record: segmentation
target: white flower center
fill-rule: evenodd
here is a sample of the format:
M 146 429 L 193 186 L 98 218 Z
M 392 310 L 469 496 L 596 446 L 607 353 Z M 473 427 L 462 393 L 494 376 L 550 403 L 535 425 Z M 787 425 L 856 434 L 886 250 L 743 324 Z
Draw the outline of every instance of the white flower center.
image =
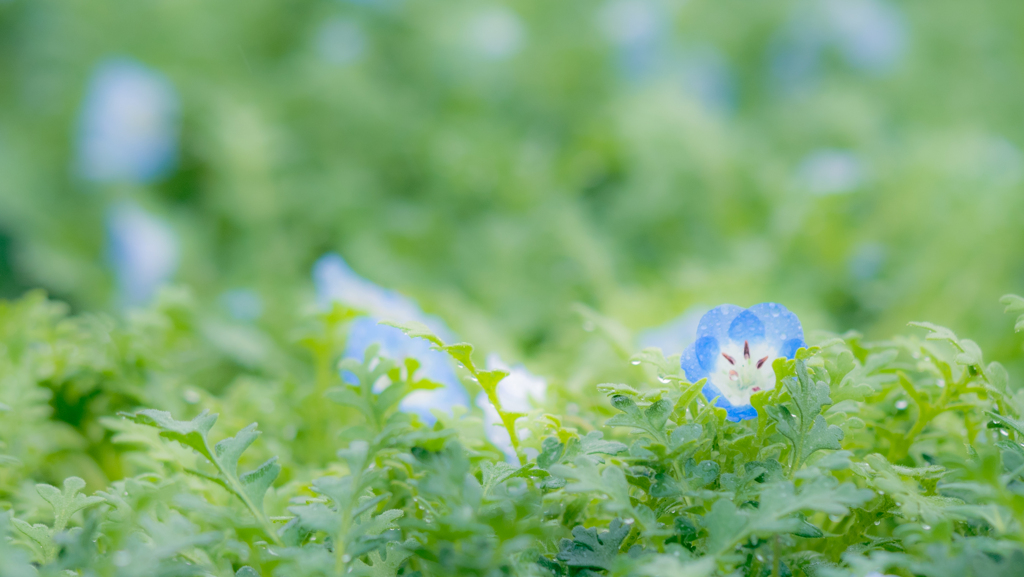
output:
M 717 363 L 709 378 L 711 382 L 730 403 L 735 406 L 750 405 L 750 397 L 757 392 L 773 389 L 776 381 L 772 365 L 778 354 L 764 343 L 756 343 L 752 345 L 747 340 L 742 343 L 730 341 L 723 344 Z

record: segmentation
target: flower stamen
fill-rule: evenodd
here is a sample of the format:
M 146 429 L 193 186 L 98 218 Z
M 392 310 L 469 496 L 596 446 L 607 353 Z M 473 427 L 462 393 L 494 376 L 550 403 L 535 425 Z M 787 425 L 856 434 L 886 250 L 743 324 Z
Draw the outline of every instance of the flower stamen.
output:
M 730 364 L 735 365 L 735 359 L 726 353 L 722 353 L 722 355 Z
M 769 356 L 765 356 L 757 362 L 756 367 L 758 369 L 760 369 L 765 362 L 769 359 Z
M 745 340 L 744 343 L 744 352 L 743 350 L 744 359 L 749 360 L 751 357 L 750 352 L 749 341 Z

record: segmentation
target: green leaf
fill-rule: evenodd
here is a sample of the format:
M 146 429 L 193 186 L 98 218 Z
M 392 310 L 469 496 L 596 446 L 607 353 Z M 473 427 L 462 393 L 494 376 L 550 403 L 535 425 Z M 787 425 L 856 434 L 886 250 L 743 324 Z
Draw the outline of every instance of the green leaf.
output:
M 443 341 L 435 335 L 430 327 L 423 323 L 416 321 L 399 322 L 389 321 L 384 321 L 379 324 L 390 326 L 397 328 L 410 337 L 415 338 L 422 338 L 429 341 L 438 347 L 444 347 Z
M 1004 313 L 1024 313 L 1024 297 L 1012 294 L 1006 294 L 1000 300 L 1000 302 L 1005 305 Z M 1024 314 L 1020 314 L 1017 318 L 1014 329 L 1016 333 L 1024 330 Z
M 177 421 L 167 412 L 146 409 L 132 414 L 120 413 L 125 417 L 137 423 L 150 426 L 159 430 L 161 436 L 179 442 L 195 450 L 217 468 L 217 475 L 209 475 L 200 471 L 189 471 L 219 484 L 240 499 L 260 524 L 267 536 L 277 544 L 281 544 L 280 539 L 273 525 L 263 512 L 263 502 L 267 491 L 282 470 L 274 457 L 265 462 L 255 470 L 239 475 L 238 470 L 239 461 L 243 453 L 260 435 L 254 423 L 240 430 L 235 436 L 224 439 L 211 448 L 208 434 L 219 416 L 205 411 L 190 421 Z
M 642 411 L 629 397 L 617 395 L 611 398 L 612 405 L 623 413 L 614 416 L 606 422 L 606 426 L 618 426 L 634 428 L 649 433 L 654 439 L 664 442 L 666 438 L 664 429 L 672 410 L 672 403 L 665 399 L 658 400 Z
M 621 442 L 604 440 L 602 431 L 592 431 L 584 436 L 579 438 L 579 453 L 586 455 L 594 455 L 598 454 L 611 455 L 616 455 L 624 452 L 628 450 L 627 446 Z
M 34 577 L 38 574 L 36 570 L 31 564 L 28 554 L 19 548 L 8 543 L 6 536 L 9 531 L 8 527 L 9 517 L 9 512 L 0 512 L 0 575 L 7 577 Z
M 730 499 L 720 499 L 714 503 L 710 511 L 702 519 L 703 525 L 708 534 L 705 544 L 705 548 L 710 554 L 717 555 L 721 554 L 732 548 L 734 544 L 743 539 L 748 521 L 748 515 L 737 510 L 736 506 Z
M 36 485 L 37 492 L 53 508 L 54 520 L 53 529 L 55 533 L 62 531 L 67 527 L 67 523 L 74 514 L 81 510 L 104 501 L 101 497 L 94 496 L 89 497 L 80 493 L 85 486 L 85 481 L 77 477 L 70 477 L 63 482 L 63 491 L 47 484 Z
M 84 509 L 103 502 L 104 498 L 96 496 L 90 497 L 79 493 L 85 486 L 85 481 L 77 477 L 68 477 L 63 484 L 63 490 L 47 484 L 36 484 L 36 490 L 41 498 L 49 504 L 52 509 L 54 519 L 52 527 L 39 524 L 32 525 L 19 519 L 12 519 L 15 528 L 32 542 L 36 547 L 42 562 L 49 562 L 56 558 L 60 548 L 54 541 L 55 536 L 65 530 L 72 516 L 76 513 Z
M 353 563 L 354 573 L 371 577 L 396 577 L 398 571 L 402 565 L 412 554 L 409 549 L 415 546 L 415 542 L 404 543 L 390 542 L 386 544 L 385 555 L 381 555 L 379 550 L 375 550 L 369 553 L 370 565 L 358 560 Z
M 776 422 L 776 430 L 790 441 L 793 447 L 792 469 L 797 469 L 814 452 L 825 449 L 840 450 L 843 437 L 842 429 L 834 425 L 828 425 L 821 413 L 822 408 L 832 402 L 829 396 L 829 387 L 827 383 L 813 380 L 804 361 L 797 361 L 795 367 L 797 376 L 784 378 L 783 383 L 792 401 L 793 413 L 788 405 L 765 406 L 766 411 Z
M 480 371 L 475 374 L 479 383 L 485 392 L 491 397 L 496 395 L 497 387 L 502 380 L 510 374 L 509 372 L 501 370 L 496 370 L 492 371 Z
M 598 533 L 598 528 L 588 528 L 578 525 L 572 529 L 573 539 L 562 539 L 559 545 L 558 559 L 570 567 L 581 568 L 611 569 L 622 543 L 629 534 L 631 526 L 621 523 L 617 518 L 610 523 L 608 530 Z
M 217 419 L 219 415 L 204 411 L 190 421 L 176 421 L 169 412 L 150 409 L 144 409 L 133 414 L 119 413 L 124 417 L 137 423 L 157 428 L 161 437 L 167 438 L 178 442 L 195 450 L 211 462 L 216 461 L 207 443 L 207 436 Z

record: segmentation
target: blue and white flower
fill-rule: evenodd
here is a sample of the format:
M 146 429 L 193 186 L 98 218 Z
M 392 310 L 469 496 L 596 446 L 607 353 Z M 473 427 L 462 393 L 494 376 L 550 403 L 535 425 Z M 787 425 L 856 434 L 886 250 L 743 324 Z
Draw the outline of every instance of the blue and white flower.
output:
M 730 421 L 754 418 L 758 415 L 749 402 L 753 393 L 774 389 L 776 382 L 772 364 L 776 358 L 793 358 L 799 348 L 806 347 L 800 322 L 796 315 L 778 303 L 762 303 L 746 309 L 735 305 L 727 304 L 716 307 L 704 315 L 698 324 L 696 341 L 685 350 L 682 356 L 681 365 L 687 379 L 692 382 L 707 378 L 703 391 L 708 399 L 718 398 L 716 405 L 727 410 Z
M 547 384 L 546 379 L 534 375 L 522 365 L 510 366 L 503 362 L 497 354 L 493 353 L 487 357 L 486 370 L 504 370 L 510 374 L 498 384 L 497 395 L 503 411 L 511 413 L 527 413 L 541 405 L 546 398 Z M 504 452 L 509 462 L 517 462 L 517 457 L 508 433 L 497 411 L 484 392 L 480 392 L 475 402 L 484 412 L 485 433 L 489 441 Z
M 114 270 L 121 301 L 128 306 L 143 305 L 150 301 L 162 284 L 169 281 L 177 269 L 180 255 L 178 239 L 172 228 L 162 220 L 132 202 L 114 204 L 108 211 L 106 220 L 107 238 L 107 256 Z
M 430 410 L 450 411 L 454 405 L 466 406 L 468 398 L 447 354 L 433 349 L 426 340 L 410 338 L 399 329 L 378 323 L 382 321 L 408 322 L 415 321 L 427 324 L 443 341 L 453 341 L 452 334 L 440 319 L 422 312 L 414 301 L 394 291 L 382 288 L 355 273 L 342 257 L 332 253 L 321 257 L 314 266 L 313 276 L 321 306 L 328 306 L 335 301 L 366 312 L 368 316 L 357 318 L 351 324 L 343 357 L 363 360 L 366 348 L 372 344 L 379 345 L 379 354 L 398 361 L 412 357 L 422 364 L 417 374 L 443 385 L 441 389 L 416 391 L 404 398 L 399 407 L 403 411 L 416 414 L 429 423 L 435 420 Z
M 91 80 L 82 108 L 77 139 L 77 171 L 85 179 L 96 182 L 127 182 L 146 183 L 167 175 L 176 165 L 179 124 L 179 101 L 172 85 L 163 75 L 129 59 L 112 59 L 99 64 Z

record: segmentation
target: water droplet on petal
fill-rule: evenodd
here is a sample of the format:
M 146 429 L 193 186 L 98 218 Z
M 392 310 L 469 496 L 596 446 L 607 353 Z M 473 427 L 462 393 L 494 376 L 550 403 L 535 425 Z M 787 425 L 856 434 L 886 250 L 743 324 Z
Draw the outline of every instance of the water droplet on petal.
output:
M 899 410 L 903 410 L 907 408 L 909 404 L 908 401 L 904 400 L 900 400 L 895 403 L 895 407 Z
M 666 384 L 670 382 L 670 379 L 663 376 L 659 376 L 658 379 L 660 383 Z
M 641 364 L 641 361 L 639 360 L 635 360 L 630 361 L 630 364 L 636 366 Z
M 875 522 L 874 520 L 874 525 L 879 526 L 881 524 L 881 520 L 876 520 Z
M 1008 431 L 1005 429 L 1000 429 L 1000 434 L 1003 436 L 1007 436 L 1008 438 L 1009 434 Z
M 930 526 L 926 524 L 921 527 L 926 531 L 930 531 L 931 530 L 931 526 Z

